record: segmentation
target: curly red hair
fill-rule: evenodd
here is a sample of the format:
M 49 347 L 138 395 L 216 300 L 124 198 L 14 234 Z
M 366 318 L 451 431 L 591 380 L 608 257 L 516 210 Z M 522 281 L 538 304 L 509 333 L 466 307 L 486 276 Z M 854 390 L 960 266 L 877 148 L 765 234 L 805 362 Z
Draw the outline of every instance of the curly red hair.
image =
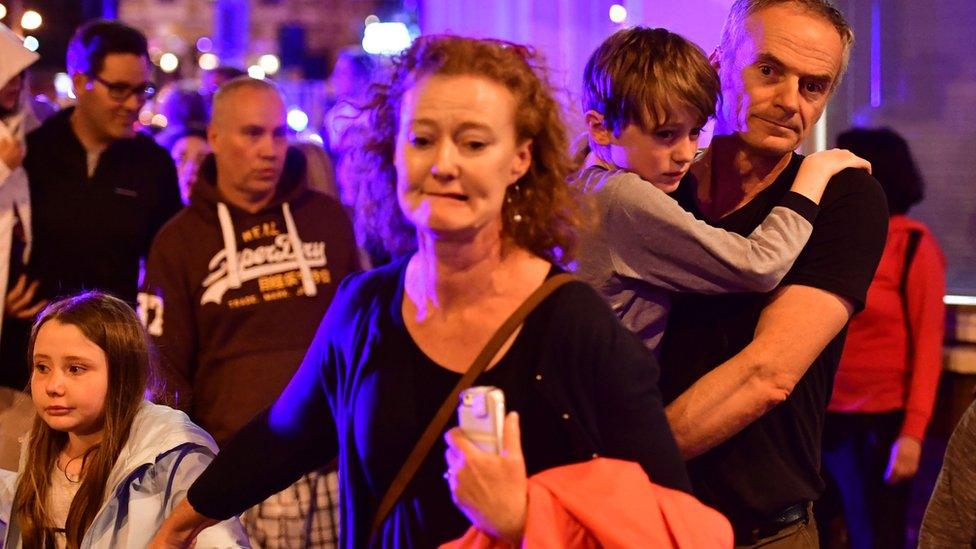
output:
M 415 246 L 415 235 L 397 206 L 394 155 L 402 96 L 418 79 L 434 75 L 472 75 L 486 78 L 502 85 L 512 93 L 516 101 L 515 125 L 517 141 L 531 140 L 532 162 L 527 173 L 508 189 L 503 209 L 503 235 L 517 245 L 553 262 L 568 263 L 575 253 L 580 213 L 572 190 L 565 182 L 574 169 L 561 108 L 550 84 L 540 55 L 528 47 L 498 40 L 476 39 L 450 35 L 434 35 L 419 37 L 409 49 L 395 60 L 389 83 L 373 85 L 366 107 L 370 117 L 370 132 L 364 138 L 359 161 L 362 184 L 357 202 L 357 230 L 361 242 L 379 242 L 394 255 L 405 252 Z

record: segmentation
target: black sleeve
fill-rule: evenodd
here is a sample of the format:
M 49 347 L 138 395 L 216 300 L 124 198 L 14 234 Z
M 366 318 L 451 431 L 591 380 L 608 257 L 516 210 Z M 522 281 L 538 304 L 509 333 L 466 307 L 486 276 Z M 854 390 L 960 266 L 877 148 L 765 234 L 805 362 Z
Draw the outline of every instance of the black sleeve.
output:
M 863 309 L 867 292 L 882 254 L 887 236 L 888 215 L 886 198 L 879 184 L 866 171 L 858 169 L 846 169 L 832 178 L 825 191 L 810 240 L 781 284 L 786 285 L 801 285 L 819 288 L 838 295 L 852 302 L 856 312 Z
M 660 368 L 657 361 L 636 336 L 623 327 L 603 299 L 591 288 L 583 284 L 573 284 L 565 288 L 567 304 L 557 318 L 572 319 L 564 328 L 570 338 L 565 349 L 571 352 L 580 371 L 580 390 L 587 394 L 582 398 L 593 402 L 598 435 L 604 456 L 638 462 L 654 483 L 691 493 L 691 486 L 686 469 L 667 420 L 658 383 Z
M 240 513 L 289 486 L 304 474 L 326 464 L 338 454 L 338 440 L 329 396 L 335 385 L 333 373 L 339 359 L 333 340 L 336 336 L 334 328 L 342 322 L 335 317 L 341 316 L 335 302 L 324 318 L 300 367 L 275 403 L 238 432 L 188 491 L 187 498 L 195 510 L 208 517 L 223 520 Z M 335 300 L 341 299 L 341 289 Z

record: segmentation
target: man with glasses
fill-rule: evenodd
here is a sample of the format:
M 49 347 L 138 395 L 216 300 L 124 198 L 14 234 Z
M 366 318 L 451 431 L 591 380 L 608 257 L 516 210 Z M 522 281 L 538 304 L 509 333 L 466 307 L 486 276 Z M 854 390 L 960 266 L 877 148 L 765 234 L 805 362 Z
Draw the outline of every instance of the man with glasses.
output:
M 40 283 L 38 297 L 49 298 L 88 289 L 101 289 L 135 304 L 141 258 L 146 256 L 152 239 L 161 226 L 182 207 L 175 167 L 167 152 L 148 137 L 135 131 L 138 114 L 147 99 L 154 95 L 146 38 L 138 31 L 116 21 L 92 21 L 78 28 L 68 47 L 67 68 L 73 83 L 77 104 L 56 114 L 28 136 L 28 152 L 23 164 L 29 176 L 35 235 L 29 271 Z

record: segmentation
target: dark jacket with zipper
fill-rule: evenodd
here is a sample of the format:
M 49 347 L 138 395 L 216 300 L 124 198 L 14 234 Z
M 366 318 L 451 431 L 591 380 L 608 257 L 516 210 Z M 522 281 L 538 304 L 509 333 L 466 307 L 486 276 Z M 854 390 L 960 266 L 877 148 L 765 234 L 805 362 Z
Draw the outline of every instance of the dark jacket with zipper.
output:
M 27 154 L 23 163 L 29 178 L 34 239 L 28 274 L 41 282 L 40 296 L 48 299 L 93 289 L 106 291 L 134 305 L 138 286 L 140 260 L 146 256 L 153 238 L 165 222 L 182 208 L 175 167 L 168 153 L 145 135 L 115 141 L 102 152 L 92 177 L 88 176 L 87 153 L 69 123 L 73 107 L 57 113 L 27 137 Z

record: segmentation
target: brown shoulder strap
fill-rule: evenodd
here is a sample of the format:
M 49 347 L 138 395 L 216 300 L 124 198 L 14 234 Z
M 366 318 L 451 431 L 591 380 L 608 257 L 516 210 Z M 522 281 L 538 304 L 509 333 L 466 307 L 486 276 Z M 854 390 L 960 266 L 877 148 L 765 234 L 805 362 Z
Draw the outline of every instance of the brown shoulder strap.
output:
M 526 299 L 522 304 L 498 329 L 444 401 L 414 447 L 387 490 L 379 505 L 370 530 L 370 541 L 377 534 L 383 522 L 414 476 L 456 408 L 459 394 L 471 385 L 478 376 L 485 370 L 499 350 L 532 311 L 557 288 L 575 279 L 571 274 L 561 273 L 549 278 Z

